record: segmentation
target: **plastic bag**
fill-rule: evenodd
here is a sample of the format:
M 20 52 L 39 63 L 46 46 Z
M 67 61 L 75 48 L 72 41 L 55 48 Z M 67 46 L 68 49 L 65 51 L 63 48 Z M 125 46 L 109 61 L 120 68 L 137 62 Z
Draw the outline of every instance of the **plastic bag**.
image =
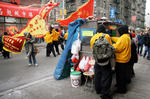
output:
M 84 71 L 88 71 L 91 66 L 89 63 L 89 62 L 91 59 L 91 57 L 86 57 L 89 58 L 87 63 L 84 67 Z
M 73 54 L 71 58 L 72 62 L 74 63 L 78 63 L 79 61 L 79 55 L 75 54 Z
M 73 42 L 71 50 L 72 55 L 73 54 L 78 54 L 80 50 L 81 46 L 81 42 L 78 38 L 77 40 Z
M 84 65 L 83 67 L 85 60 L 85 56 L 83 56 L 83 58 L 81 60 L 79 64 L 79 68 L 82 69 L 84 69 Z

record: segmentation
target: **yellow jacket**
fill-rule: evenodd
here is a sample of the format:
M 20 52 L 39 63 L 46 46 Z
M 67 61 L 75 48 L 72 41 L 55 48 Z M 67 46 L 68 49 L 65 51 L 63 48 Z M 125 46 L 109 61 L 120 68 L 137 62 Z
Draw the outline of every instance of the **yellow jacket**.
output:
M 65 40 L 67 40 L 68 34 L 68 33 L 69 32 L 65 33 L 64 38 L 65 36 Z
M 52 31 L 53 41 L 58 41 L 59 37 L 60 33 L 59 35 L 59 31 L 58 33 L 54 28 Z
M 52 34 L 51 34 L 48 32 L 47 32 L 45 37 L 44 38 L 46 42 L 47 43 L 51 43 L 53 40 Z
M 101 36 L 102 36 L 103 33 L 98 33 L 96 34 L 91 38 L 90 43 L 92 50 L 93 48 L 93 44 L 95 43 L 96 39 L 97 39 Z M 112 45 L 112 42 L 110 36 L 107 34 L 105 34 L 105 37 L 108 42 Z
M 116 62 L 122 63 L 126 63 L 129 62 L 131 55 L 131 42 L 130 35 L 128 34 L 123 34 L 122 36 L 118 38 L 118 41 L 117 38 L 112 38 L 113 41 L 116 41 L 115 45 L 114 43 L 113 46 L 115 48 Z

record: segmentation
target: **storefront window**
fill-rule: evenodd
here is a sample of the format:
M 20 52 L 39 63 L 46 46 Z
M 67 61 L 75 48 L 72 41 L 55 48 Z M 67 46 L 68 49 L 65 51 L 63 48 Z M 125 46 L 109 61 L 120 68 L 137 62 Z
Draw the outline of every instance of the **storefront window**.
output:
M 25 18 L 21 18 L 21 23 L 26 24 L 27 23 L 29 19 Z
M 5 22 L 8 23 L 20 23 L 20 18 L 9 17 L 5 17 Z
M 4 17 L 2 16 L 0 16 L 0 22 L 4 22 Z
M 4 33 L 4 24 L 0 24 L 0 35 Z

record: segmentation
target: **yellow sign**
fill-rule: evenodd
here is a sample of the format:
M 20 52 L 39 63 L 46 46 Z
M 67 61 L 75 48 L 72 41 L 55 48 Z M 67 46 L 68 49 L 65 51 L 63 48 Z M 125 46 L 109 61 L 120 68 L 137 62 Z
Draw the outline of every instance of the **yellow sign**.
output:
M 94 31 L 82 31 L 82 36 L 93 36 Z

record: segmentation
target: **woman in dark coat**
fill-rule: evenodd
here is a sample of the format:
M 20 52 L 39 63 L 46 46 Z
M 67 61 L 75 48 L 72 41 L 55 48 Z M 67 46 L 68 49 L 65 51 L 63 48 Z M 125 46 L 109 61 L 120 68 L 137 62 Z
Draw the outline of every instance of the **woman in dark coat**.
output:
M 10 52 L 7 51 L 3 49 L 3 53 L 2 51 L 4 59 L 9 58 L 10 58 Z M 6 32 L 4 32 L 4 36 L 8 35 L 8 33 Z

